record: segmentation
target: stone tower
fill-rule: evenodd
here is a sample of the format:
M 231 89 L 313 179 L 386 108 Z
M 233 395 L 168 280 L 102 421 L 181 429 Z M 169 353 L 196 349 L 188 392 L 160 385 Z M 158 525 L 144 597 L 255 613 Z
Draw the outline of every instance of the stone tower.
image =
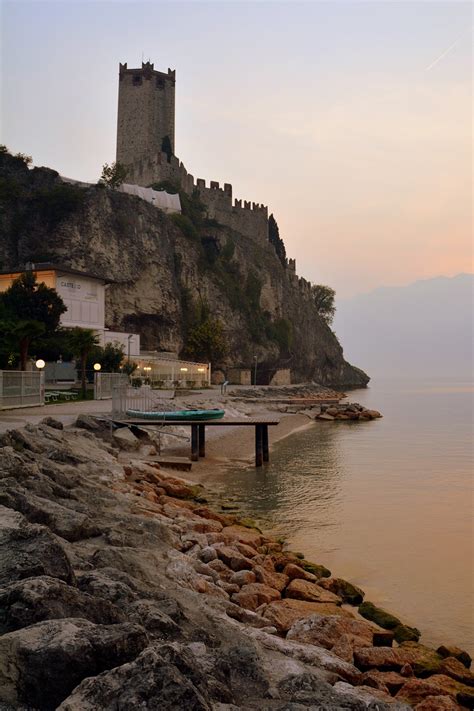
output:
M 127 69 L 127 63 L 120 64 L 119 75 L 118 122 L 117 131 L 117 146 L 116 161 L 128 165 L 147 156 L 161 152 L 164 138 L 169 137 L 173 155 L 175 151 L 174 141 L 175 133 L 175 70 L 168 69 L 167 73 L 154 70 L 154 64 L 149 62 L 143 63 L 141 69 Z

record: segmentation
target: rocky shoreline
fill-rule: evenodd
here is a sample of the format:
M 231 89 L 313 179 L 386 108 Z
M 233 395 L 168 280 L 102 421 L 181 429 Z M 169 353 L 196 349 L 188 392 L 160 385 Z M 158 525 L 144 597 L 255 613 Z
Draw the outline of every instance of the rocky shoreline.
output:
M 214 709 L 221 711 L 240 709 L 314 709 L 422 711 L 474 708 L 474 678 L 467 653 L 449 646 L 433 650 L 419 643 L 419 632 L 364 599 L 363 591 L 286 548 L 282 542 L 263 534 L 248 521 L 209 505 L 206 490 L 143 458 L 124 456 L 106 424 L 91 417 L 79 417 L 75 427 L 64 429 L 61 423 L 49 417 L 42 424 L 0 434 L 0 709 L 83 711 L 102 709 Z M 150 443 L 142 439 L 142 452 L 150 451 Z

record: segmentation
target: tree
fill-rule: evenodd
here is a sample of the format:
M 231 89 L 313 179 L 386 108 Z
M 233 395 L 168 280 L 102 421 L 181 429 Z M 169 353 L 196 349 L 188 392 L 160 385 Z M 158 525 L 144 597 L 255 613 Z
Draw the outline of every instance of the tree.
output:
M 86 368 L 88 355 L 92 349 L 98 345 L 98 337 L 92 329 L 83 329 L 79 327 L 75 327 L 70 330 L 68 337 L 69 346 L 74 355 L 79 357 L 81 365 L 81 381 L 82 395 L 85 399 L 86 393 Z
M 0 312 L 2 316 L 2 334 L 6 341 L 11 343 L 12 348 L 18 347 L 20 355 L 20 370 L 26 370 L 28 354 L 32 341 L 40 336 L 51 336 L 57 332 L 61 315 L 67 308 L 55 289 L 48 287 L 43 283 L 37 284 L 36 275 L 32 272 L 25 272 L 13 281 L 12 285 L 0 295 Z
M 284 243 L 282 239 L 280 238 L 278 225 L 272 213 L 268 220 L 268 238 L 270 242 L 274 247 L 277 255 L 279 259 L 283 266 L 286 266 L 286 251 Z
M 208 316 L 207 318 L 191 329 L 188 336 L 186 350 L 190 356 L 199 359 L 203 359 L 210 362 L 214 365 L 222 360 L 228 352 L 228 346 L 222 324 L 218 319 L 214 319 Z
M 110 165 L 106 163 L 103 165 L 101 176 L 98 182 L 99 185 L 103 185 L 114 189 L 120 187 L 124 182 L 127 176 L 128 172 L 127 168 L 122 164 L 118 162 L 115 162 Z
M 120 372 L 120 368 L 124 355 L 124 347 L 121 345 L 116 345 L 112 343 L 107 343 L 105 347 L 97 346 L 95 347 L 89 352 L 87 360 L 87 369 L 92 369 L 94 363 L 100 362 L 102 371 L 107 372 Z
M 335 302 L 335 290 L 327 286 L 321 285 L 312 285 L 312 294 L 315 306 L 318 313 L 328 326 L 331 325 L 336 311 Z

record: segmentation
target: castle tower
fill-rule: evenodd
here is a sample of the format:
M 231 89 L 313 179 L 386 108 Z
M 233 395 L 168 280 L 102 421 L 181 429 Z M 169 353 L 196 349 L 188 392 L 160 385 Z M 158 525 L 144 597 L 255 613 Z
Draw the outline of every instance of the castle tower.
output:
M 136 160 L 161 151 L 164 137 L 168 137 L 174 155 L 175 119 L 175 70 L 165 73 L 154 70 L 154 64 L 149 62 L 143 63 L 141 69 L 127 69 L 127 63 L 119 65 L 119 87 L 116 161 L 125 164 L 131 164 Z

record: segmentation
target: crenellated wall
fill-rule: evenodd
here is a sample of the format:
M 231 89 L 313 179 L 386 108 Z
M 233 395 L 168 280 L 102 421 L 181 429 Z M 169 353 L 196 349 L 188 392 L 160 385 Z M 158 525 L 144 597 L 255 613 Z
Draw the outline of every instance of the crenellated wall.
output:
M 164 152 L 156 152 L 127 165 L 128 172 L 127 181 L 146 187 L 156 182 L 169 181 L 175 184 L 188 194 L 192 193 L 194 189 L 198 190 L 200 198 L 206 207 L 208 217 L 236 231 L 260 241 L 268 241 L 268 210 L 267 206 L 248 201 L 233 199 L 232 190 L 232 185 L 225 183 L 221 189 L 218 182 L 212 180 L 207 188 L 205 180 L 200 178 L 195 181 L 193 176 L 188 173 L 183 163 L 173 155 L 169 162 L 167 156 Z

